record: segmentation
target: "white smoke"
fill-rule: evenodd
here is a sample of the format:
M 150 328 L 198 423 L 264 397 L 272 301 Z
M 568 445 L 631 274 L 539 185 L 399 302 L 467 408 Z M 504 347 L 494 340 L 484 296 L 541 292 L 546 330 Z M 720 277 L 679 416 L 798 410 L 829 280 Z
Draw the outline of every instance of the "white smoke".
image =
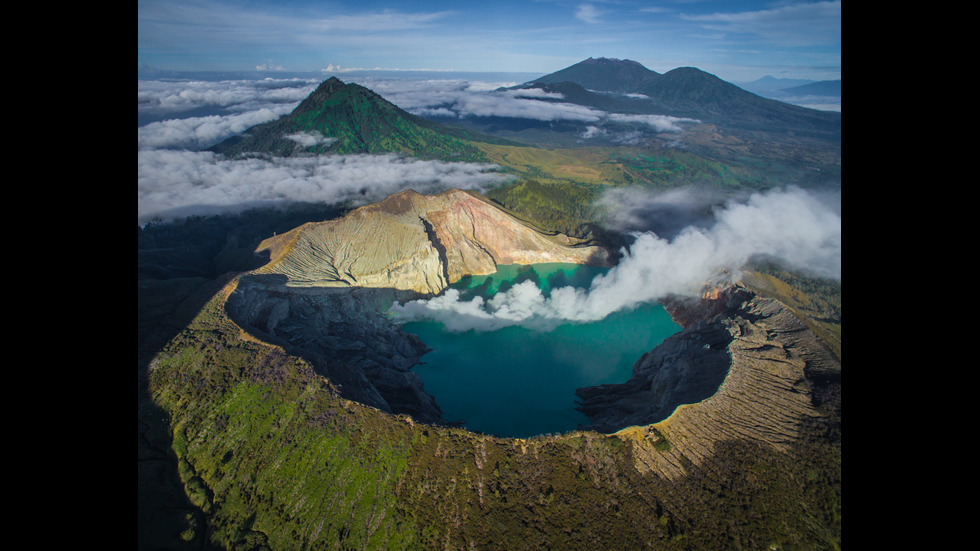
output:
M 660 300 L 669 295 L 692 295 L 722 270 L 737 273 L 752 256 L 763 255 L 777 258 L 799 269 L 839 280 L 841 275 L 841 216 L 838 202 L 836 207 L 798 188 L 755 194 L 744 202 L 730 204 L 716 213 L 714 225 L 708 228 L 690 226 L 668 241 L 651 232 L 639 233 L 619 264 L 606 273 L 595 278 L 588 289 L 565 287 L 554 289 L 546 298 L 531 280 L 519 284 L 487 301 L 478 297 L 470 301 L 462 301 L 458 292 L 453 289 L 433 299 L 393 304 L 391 316 L 398 321 L 434 320 L 454 331 L 493 330 L 512 325 L 519 325 L 547 329 L 566 322 L 585 322 L 601 320 L 613 312 Z

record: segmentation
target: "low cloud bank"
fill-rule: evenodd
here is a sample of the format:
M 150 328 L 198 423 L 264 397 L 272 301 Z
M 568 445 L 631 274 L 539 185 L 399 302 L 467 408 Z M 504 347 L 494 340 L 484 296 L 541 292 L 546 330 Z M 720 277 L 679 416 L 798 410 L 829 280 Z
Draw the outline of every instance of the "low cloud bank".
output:
M 189 216 L 240 212 L 247 208 L 301 202 L 365 204 L 409 188 L 422 193 L 437 193 L 452 187 L 484 191 L 488 186 L 505 182 L 505 177 L 492 166 L 407 159 L 392 155 L 326 156 L 307 158 L 231 160 L 203 151 L 222 140 L 291 112 L 319 83 L 300 79 L 266 79 L 262 80 L 206 81 L 139 80 L 138 85 L 138 223 Z M 515 83 L 458 80 L 368 79 L 361 83 L 404 109 L 422 115 L 513 117 L 546 121 L 575 121 L 592 126 L 587 136 L 604 134 L 603 125 L 610 123 L 639 122 L 657 131 L 678 131 L 683 120 L 666 117 L 613 115 L 585 107 L 561 102 L 561 96 L 538 89 L 500 90 Z M 301 145 L 330 143 L 331 136 L 297 134 L 287 137 Z
M 182 216 L 237 212 L 250 207 L 298 202 L 346 203 L 361 205 L 377 201 L 409 188 L 424 194 L 438 193 L 450 188 L 484 190 L 490 185 L 502 182 L 505 177 L 489 166 L 475 163 L 452 163 L 419 160 L 392 155 L 335 155 L 314 157 L 228 160 L 210 152 L 153 150 L 138 152 L 138 222 L 142 224 L 157 219 L 165 220 Z
M 138 146 L 140 150 L 159 149 L 181 149 L 198 150 L 207 148 L 228 138 L 241 133 L 255 125 L 272 121 L 292 111 L 294 105 L 271 108 L 264 107 L 255 111 L 221 116 L 215 115 L 177 119 L 168 119 L 163 121 L 153 122 L 138 128 Z
M 585 106 L 562 102 L 563 95 L 536 88 L 511 90 L 500 88 L 512 87 L 515 83 L 472 82 L 464 80 L 420 80 L 410 81 L 394 79 L 366 79 L 363 84 L 407 111 L 422 116 L 434 116 L 460 118 L 473 116 L 521 118 L 547 122 L 558 121 L 580 122 L 592 125 L 610 123 L 642 124 L 657 132 L 680 132 L 683 124 L 697 122 L 693 119 L 689 119 L 659 115 L 637 115 L 608 113 Z
M 393 155 L 329 155 L 316 157 L 229 159 L 203 150 L 255 125 L 274 120 L 290 112 L 318 84 L 300 80 L 267 80 L 258 81 L 139 81 L 138 174 L 138 224 L 187 216 L 237 213 L 252 207 L 284 205 L 295 202 L 360 205 L 377 201 L 408 188 L 430 195 L 454 188 L 485 191 L 488 186 L 505 182 L 506 177 L 490 165 L 420 160 Z M 300 145 L 328 144 L 335 138 L 311 133 L 300 133 L 286 137 Z
M 234 113 L 242 113 L 267 109 L 277 110 L 281 107 L 292 108 L 308 96 L 316 87 L 319 82 L 306 79 L 263 79 L 259 80 L 224 80 L 220 81 L 190 80 L 138 80 L 138 119 L 143 120 L 153 120 L 157 121 L 176 118 L 186 118 L 185 113 L 200 113 L 203 109 Z
M 432 299 L 393 304 L 390 314 L 400 322 L 427 320 L 439 321 L 452 331 L 493 330 L 512 325 L 521 325 L 546 330 L 562 323 L 598 321 L 617 311 L 631 308 L 641 303 L 655 302 L 669 295 L 691 295 L 724 270 L 736 274 L 752 256 L 763 255 L 778 258 L 792 266 L 818 275 L 841 279 L 841 219 L 838 196 L 835 203 L 798 189 L 789 189 L 753 195 L 743 202 L 734 202 L 715 212 L 714 223 L 708 227 L 691 225 L 668 240 L 652 232 L 638 233 L 618 265 L 594 280 L 588 289 L 565 287 L 554 289 L 546 298 L 531 280 L 520 284 L 486 301 L 479 297 L 464 302 L 454 289 Z

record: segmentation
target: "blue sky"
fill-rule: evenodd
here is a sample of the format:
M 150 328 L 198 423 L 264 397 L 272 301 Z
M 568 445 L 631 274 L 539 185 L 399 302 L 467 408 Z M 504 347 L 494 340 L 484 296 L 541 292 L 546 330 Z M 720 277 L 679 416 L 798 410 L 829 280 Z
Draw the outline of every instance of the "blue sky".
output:
M 840 79 L 841 67 L 841 2 L 672 0 L 650 2 L 626 0 L 580 2 L 563 0 L 472 2 L 434 0 L 415 2 L 378 1 L 252 0 L 140 0 L 138 6 L 138 65 L 161 69 L 243 71 L 259 69 L 337 72 L 356 69 L 375 69 L 550 73 L 592 56 L 635 60 L 660 73 L 681 66 L 694 66 L 730 81 L 743 82 L 769 75 L 783 78 Z

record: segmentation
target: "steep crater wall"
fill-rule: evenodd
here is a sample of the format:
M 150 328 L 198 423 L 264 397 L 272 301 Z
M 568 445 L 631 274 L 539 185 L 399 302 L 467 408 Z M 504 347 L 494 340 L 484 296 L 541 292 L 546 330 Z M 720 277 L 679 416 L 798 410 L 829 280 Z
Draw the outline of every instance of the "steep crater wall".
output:
M 429 197 L 410 190 L 353 211 L 339 219 L 305 225 L 264 242 L 258 250 L 271 256 L 269 264 L 242 278 L 227 302 L 228 314 L 247 331 L 309 360 L 321 374 L 331 381 L 342 396 L 390 413 L 405 413 L 422 422 L 441 424 L 445 422 L 435 400 L 424 392 L 420 378 L 411 369 L 428 349 L 415 336 L 403 332 L 384 315 L 394 300 L 404 302 L 439 293 L 463 276 L 494 273 L 498 264 L 530 264 L 548 262 L 607 265 L 608 258 L 604 248 L 535 229 L 475 195 L 455 189 Z
M 452 190 L 433 196 L 425 196 L 409 190 L 353 211 L 340 219 L 305 225 L 293 231 L 266 241 L 259 250 L 269 250 L 272 261 L 259 272 L 284 275 L 289 287 L 387 288 L 437 294 L 464 276 L 494 273 L 498 264 L 566 263 L 608 265 L 608 255 L 602 247 L 562 235 L 543 232 L 519 220 L 483 199 L 464 191 Z
M 304 226 L 265 245 L 274 261 L 242 279 L 226 304 L 231 317 L 250 332 L 310 360 L 343 396 L 386 412 L 408 414 L 420 422 L 444 424 L 441 411 L 412 369 L 427 350 L 417 337 L 405 333 L 384 315 L 391 303 L 434 295 L 462 276 L 494 272 L 497 263 L 574 262 L 586 264 L 608 261 L 602 249 L 537 232 L 476 197 L 463 192 L 449 192 L 433 197 L 406 191 L 332 222 Z M 697 299 L 673 298 L 666 303 L 671 314 L 685 329 L 636 361 L 631 379 L 623 383 L 578 389 L 579 407 L 592 421 L 587 428 L 606 433 L 657 425 L 657 439 L 674 433 L 695 447 L 676 446 L 677 461 L 697 461 L 713 443 L 742 437 L 785 448 L 817 419 L 827 416 L 827 408 L 817 409 L 814 386 L 824 395 L 828 384 L 839 386 L 840 362 L 785 306 L 736 284 Z M 655 470 L 672 469 L 670 460 Z
M 666 301 L 669 312 L 685 328 L 636 362 L 633 375 L 627 383 L 579 389 L 580 409 L 591 417 L 593 430 L 616 433 L 634 442 L 637 467 L 675 480 L 687 474 L 690 465 L 703 465 L 724 442 L 741 441 L 767 446 L 778 452 L 787 452 L 808 438 L 825 439 L 832 433 L 839 435 L 841 360 L 781 302 L 759 295 L 738 283 L 722 288 L 708 290 L 701 299 L 676 297 Z
M 342 396 L 389 413 L 405 413 L 422 422 L 443 424 L 442 414 L 434 399 L 423 391 L 421 379 L 411 369 L 428 349 L 419 339 L 402 331 L 382 315 L 393 300 L 410 300 L 419 296 L 413 292 L 388 289 L 288 288 L 282 276 L 255 275 L 242 277 L 236 289 L 227 300 L 227 312 L 234 321 L 258 338 L 281 346 L 292 354 L 306 358 L 320 374 L 328 378 Z

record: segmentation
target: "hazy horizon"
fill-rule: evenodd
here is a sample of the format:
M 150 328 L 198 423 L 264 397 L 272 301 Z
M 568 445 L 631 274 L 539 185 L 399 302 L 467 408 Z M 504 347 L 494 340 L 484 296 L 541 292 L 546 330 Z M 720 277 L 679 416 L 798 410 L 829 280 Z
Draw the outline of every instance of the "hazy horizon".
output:
M 841 1 L 792 1 L 776 3 L 758 0 L 626 2 L 505 1 L 475 4 L 430 0 L 407 5 L 387 0 L 320 2 L 301 0 L 285 4 L 266 0 L 236 5 L 217 0 L 144 0 L 138 3 L 138 65 L 165 70 L 308 72 L 325 71 L 332 74 L 353 70 L 550 73 L 592 56 L 635 60 L 658 72 L 691 65 L 732 82 L 748 82 L 767 75 L 779 78 L 834 80 L 841 76 Z

